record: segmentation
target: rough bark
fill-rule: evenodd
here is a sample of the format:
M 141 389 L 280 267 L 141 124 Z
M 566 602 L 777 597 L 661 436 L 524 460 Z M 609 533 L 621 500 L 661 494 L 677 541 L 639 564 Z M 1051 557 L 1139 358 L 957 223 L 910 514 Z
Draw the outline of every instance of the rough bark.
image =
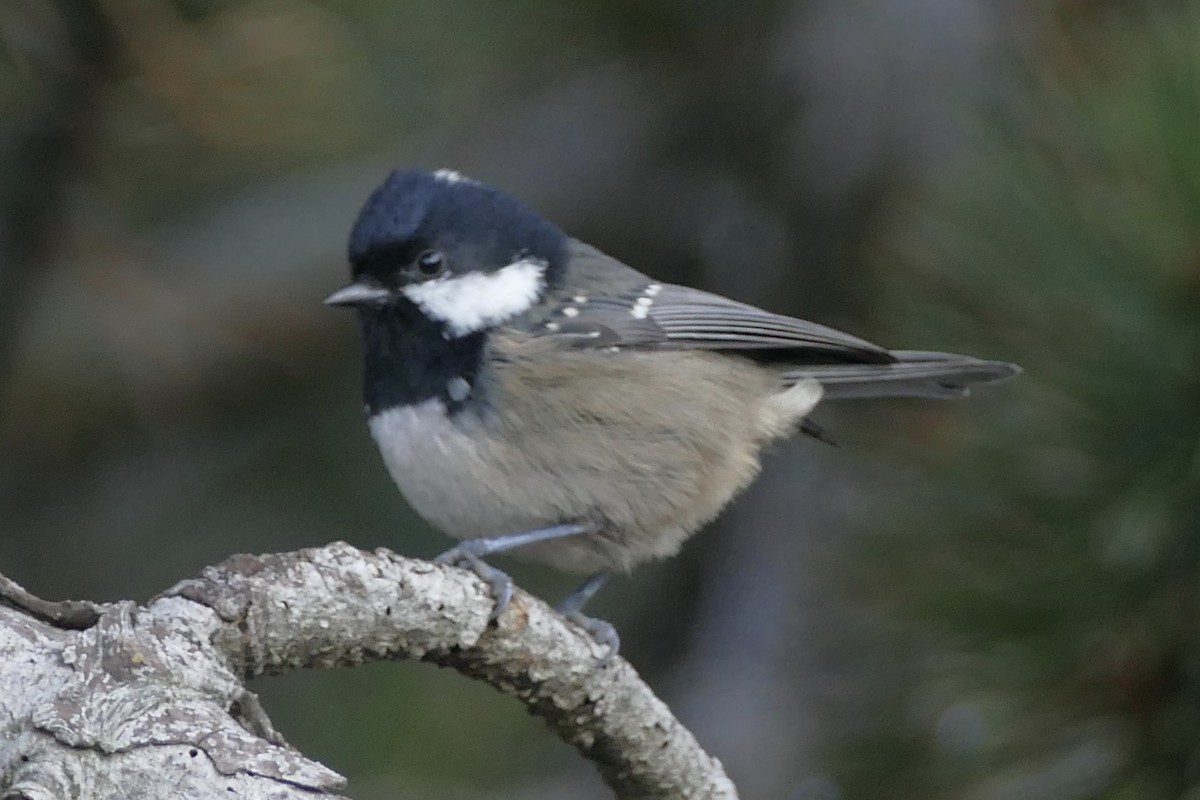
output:
M 603 648 L 540 601 L 518 590 L 499 621 L 488 623 L 493 600 L 486 586 L 467 571 L 401 557 L 382 549 L 370 554 L 338 542 L 324 548 L 264 556 L 237 556 L 179 584 L 142 607 L 130 602 L 98 606 L 96 623 L 81 630 L 55 624 L 54 608 L 24 609 L 29 597 L 13 584 L 0 582 L 0 745 L 0 800 L 50 800 L 54 798 L 292 798 L 341 795 L 343 777 L 287 746 L 243 682 L 250 677 L 300 668 L 332 668 L 383 660 L 424 660 L 453 668 L 523 702 L 557 734 L 595 764 L 618 798 L 737 798 L 717 759 L 710 757 L 622 658 L 602 665 Z

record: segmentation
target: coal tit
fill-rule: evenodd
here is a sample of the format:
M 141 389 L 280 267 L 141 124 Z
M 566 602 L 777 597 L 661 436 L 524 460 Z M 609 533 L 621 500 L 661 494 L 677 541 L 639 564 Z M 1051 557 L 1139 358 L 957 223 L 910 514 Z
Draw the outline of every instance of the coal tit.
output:
M 394 480 L 414 509 L 446 534 L 464 541 L 439 558 L 474 569 L 494 587 L 500 613 L 512 592 L 508 576 L 483 562 L 483 556 L 507 550 L 592 577 L 559 608 L 615 651 L 617 636 L 607 624 L 582 615 L 581 607 L 609 573 L 676 553 L 685 539 L 713 517 L 756 476 L 763 445 L 800 429 L 817 430 L 805 419 L 820 400 L 871 397 L 961 397 L 971 385 L 1008 378 L 1020 370 L 1011 364 L 937 352 L 891 351 L 822 325 L 769 312 L 710 293 L 654 280 L 565 233 L 515 198 L 451 171 L 396 170 L 371 194 L 353 227 L 348 248 L 353 281 L 324 302 L 357 308 L 365 350 L 365 404 L 370 431 Z

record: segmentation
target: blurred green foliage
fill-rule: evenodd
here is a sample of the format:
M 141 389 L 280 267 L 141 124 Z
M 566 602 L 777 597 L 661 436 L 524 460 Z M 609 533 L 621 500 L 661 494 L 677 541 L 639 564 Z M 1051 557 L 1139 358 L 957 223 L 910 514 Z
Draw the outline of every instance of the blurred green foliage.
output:
M 1027 370 L 1001 403 L 989 403 L 969 432 L 917 425 L 904 459 L 924 459 L 934 481 L 890 525 L 872 535 L 852 579 L 912 633 L 911 685 L 874 734 L 892 745 L 866 761 L 850 746 L 841 757 L 854 777 L 851 797 L 1178 798 L 1200 792 L 1200 323 L 1200 18 L 1193 4 L 1102 11 L 1084 21 L 1067 17 L 1024 52 L 1018 112 L 987 119 L 976 151 L 944 181 L 932 200 L 895 221 L 878 275 L 881 295 L 894 302 L 898 338 L 962 341 L 964 349 L 1005 353 Z

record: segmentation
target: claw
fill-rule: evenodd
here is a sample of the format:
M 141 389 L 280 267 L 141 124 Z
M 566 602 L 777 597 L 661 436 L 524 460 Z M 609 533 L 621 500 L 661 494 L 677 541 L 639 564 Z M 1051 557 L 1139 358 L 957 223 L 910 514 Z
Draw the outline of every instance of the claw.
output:
M 557 605 L 557 610 L 567 619 L 585 630 L 600 644 L 606 647 L 606 652 L 598 662 L 599 667 L 609 663 L 619 651 L 620 639 L 614 627 L 608 622 L 582 614 L 582 608 L 607 581 L 608 575 L 604 573 L 599 573 L 590 577 L 580 586 Z
M 486 563 L 476 554 L 471 546 L 472 542 L 468 541 L 442 553 L 434 559 L 435 563 L 450 565 L 470 570 L 489 585 L 496 600 L 494 607 L 489 616 L 489 621 L 495 621 L 509 605 L 513 592 L 513 581 L 507 573 Z
M 617 654 L 620 648 L 620 638 L 614 627 L 606 621 L 587 616 L 579 611 L 572 611 L 564 614 L 567 619 L 582 628 L 598 643 L 606 648 L 605 652 L 598 661 L 597 665 L 602 667 L 610 663 Z

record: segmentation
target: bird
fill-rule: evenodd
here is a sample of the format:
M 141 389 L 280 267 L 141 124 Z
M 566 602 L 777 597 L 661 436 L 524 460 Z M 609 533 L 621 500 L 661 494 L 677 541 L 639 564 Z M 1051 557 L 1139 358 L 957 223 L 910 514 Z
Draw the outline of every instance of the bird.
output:
M 495 619 L 510 603 L 513 580 L 483 559 L 505 551 L 588 577 L 558 608 L 606 647 L 604 661 L 616 654 L 620 639 L 612 625 L 584 614 L 584 605 L 611 575 L 674 553 L 756 478 L 764 446 L 798 431 L 823 438 L 809 416 L 819 402 L 849 398 L 966 396 L 971 386 L 1009 379 L 1021 370 L 1014 364 L 946 353 L 887 349 L 830 327 L 772 312 L 712 293 L 654 279 L 568 234 L 514 196 L 452 170 L 396 169 L 370 194 L 353 225 L 347 250 L 352 282 L 326 297 L 325 304 L 356 309 L 364 351 L 364 405 L 370 432 L 392 478 L 415 512 L 459 542 L 436 560 L 472 570 L 492 588 Z

